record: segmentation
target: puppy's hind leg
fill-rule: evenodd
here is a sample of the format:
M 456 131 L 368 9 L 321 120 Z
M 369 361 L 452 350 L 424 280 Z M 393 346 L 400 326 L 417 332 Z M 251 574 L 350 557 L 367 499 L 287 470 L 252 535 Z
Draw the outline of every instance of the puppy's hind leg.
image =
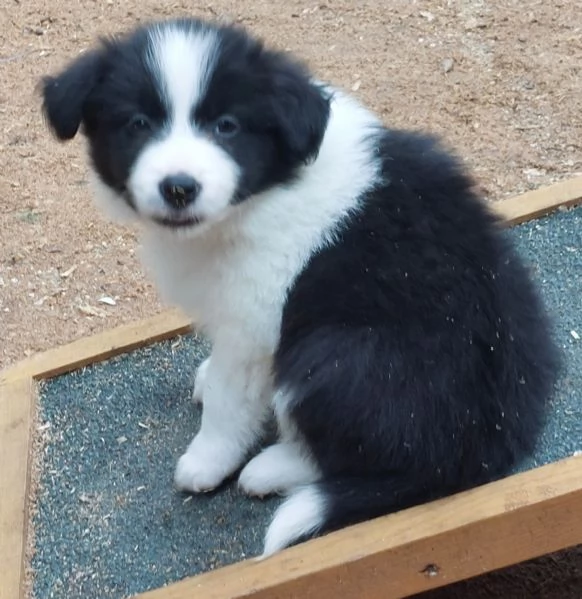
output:
M 262 497 L 272 494 L 286 494 L 297 487 L 317 481 L 320 477 L 320 471 L 315 463 L 299 442 L 283 442 L 269 446 L 249 462 L 242 471 L 239 478 L 239 486 L 247 495 Z
M 249 462 L 240 474 L 239 481 L 240 488 L 248 495 L 261 497 L 272 494 L 286 494 L 299 487 L 316 482 L 321 478 L 321 472 L 319 467 L 296 427 L 288 411 L 288 405 L 292 396 L 291 392 L 279 389 L 273 396 L 272 403 L 275 413 L 279 430 L 280 442 L 266 448 Z

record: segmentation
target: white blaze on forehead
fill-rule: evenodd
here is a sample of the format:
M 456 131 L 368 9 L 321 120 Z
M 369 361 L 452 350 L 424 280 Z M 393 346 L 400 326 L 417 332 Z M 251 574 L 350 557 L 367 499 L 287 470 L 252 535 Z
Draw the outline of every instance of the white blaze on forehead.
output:
M 183 217 L 194 217 L 199 220 L 207 220 L 220 217 L 230 204 L 237 190 L 240 172 L 239 166 L 233 158 L 205 132 L 199 130 L 192 120 L 192 113 L 207 92 L 207 86 L 219 52 L 220 39 L 216 32 L 210 29 L 164 24 L 153 29 L 150 35 L 151 44 L 146 59 L 158 86 L 169 114 L 162 130 L 157 132 L 141 150 L 132 168 L 128 181 L 128 189 L 131 194 L 136 211 L 143 217 L 154 220 L 167 217 L 172 211 L 161 195 L 159 185 L 166 177 L 178 174 L 188 175 L 198 182 L 200 189 L 195 201 L 181 212 Z
M 161 86 L 174 123 L 181 123 L 190 121 L 192 109 L 199 101 L 205 92 L 209 77 L 218 53 L 219 38 L 214 31 L 202 29 L 189 29 L 178 26 L 161 25 L 151 32 L 152 48 L 147 60 Z

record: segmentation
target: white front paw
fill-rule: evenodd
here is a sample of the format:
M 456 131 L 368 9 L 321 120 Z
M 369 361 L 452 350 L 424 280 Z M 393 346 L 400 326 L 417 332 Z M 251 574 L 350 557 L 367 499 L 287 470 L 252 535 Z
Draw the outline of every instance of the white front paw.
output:
M 204 388 L 206 383 L 207 375 L 210 358 L 207 358 L 200 364 L 197 370 L 194 385 L 194 389 L 192 398 L 195 403 L 202 403 L 203 399 L 204 392 Z
M 239 452 L 234 452 L 232 448 L 221 444 L 219 439 L 213 442 L 203 441 L 197 437 L 191 444 L 187 451 L 179 459 L 175 470 L 174 479 L 176 487 L 182 490 L 198 493 L 211 491 L 220 485 L 239 466 L 240 458 Z
M 184 453 L 179 459 L 175 470 L 174 481 L 178 489 L 197 493 L 210 491 L 219 486 L 223 479 L 223 474 L 217 469 L 202 461 L 195 455 L 188 453 Z

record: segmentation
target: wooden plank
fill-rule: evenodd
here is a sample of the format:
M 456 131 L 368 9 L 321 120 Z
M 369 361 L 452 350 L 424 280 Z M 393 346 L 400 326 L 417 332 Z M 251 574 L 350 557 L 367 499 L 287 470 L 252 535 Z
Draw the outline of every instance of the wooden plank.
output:
M 66 345 L 37 354 L 0 373 L 0 384 L 30 377 L 37 379 L 56 376 L 146 345 L 164 340 L 190 331 L 190 321 L 178 310 L 170 310 L 150 318 L 118 327 L 87 338 L 82 338 Z
M 560 208 L 565 208 L 582 202 L 582 176 L 528 192 L 507 200 L 491 203 L 491 207 L 498 214 L 510 225 L 514 225 L 546 215 Z
M 16 599 L 21 597 L 28 522 L 27 497 L 29 482 L 29 467 L 31 440 L 31 421 L 33 413 L 33 383 L 31 379 L 27 379 L 0 386 L 0 572 L 0 599 Z
M 388 599 L 402 597 L 471 577 L 577 544 L 582 542 L 582 455 L 535 469 L 461 494 L 348 528 L 289 549 L 262 562 L 246 561 L 139 595 L 139 599 L 355 599 Z

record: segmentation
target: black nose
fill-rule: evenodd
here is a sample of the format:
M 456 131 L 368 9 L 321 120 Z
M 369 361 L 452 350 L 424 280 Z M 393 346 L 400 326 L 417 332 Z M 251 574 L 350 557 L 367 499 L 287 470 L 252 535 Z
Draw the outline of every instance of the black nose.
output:
M 193 202 L 196 198 L 200 190 L 200 185 L 195 179 L 185 174 L 178 174 L 164 178 L 159 185 L 160 192 L 166 203 L 172 207 L 180 209 L 184 208 Z

